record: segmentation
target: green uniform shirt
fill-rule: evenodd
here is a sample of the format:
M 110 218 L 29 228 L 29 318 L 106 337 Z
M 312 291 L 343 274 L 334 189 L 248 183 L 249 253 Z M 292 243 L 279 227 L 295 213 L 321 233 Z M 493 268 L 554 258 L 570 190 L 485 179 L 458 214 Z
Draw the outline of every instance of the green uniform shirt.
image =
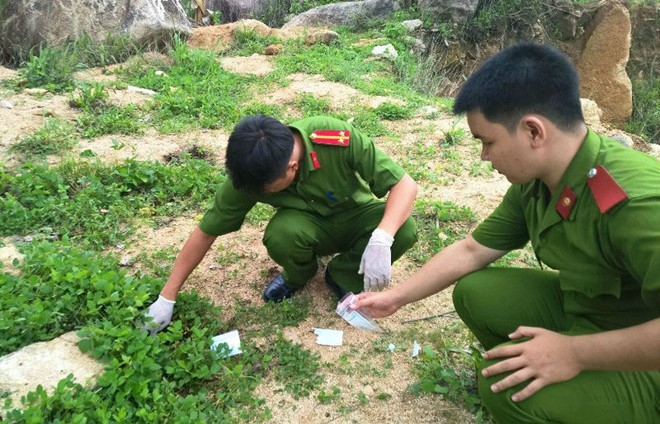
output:
M 238 230 L 241 226 L 247 213 L 258 202 L 269 204 L 277 208 L 288 208 L 327 216 L 365 204 L 383 196 L 405 175 L 405 171 L 383 152 L 377 149 L 371 141 L 346 122 L 330 117 L 312 117 L 292 123 L 289 128 L 300 133 L 305 146 L 304 158 L 301 163 L 297 180 L 286 189 L 277 193 L 254 195 L 244 191 L 234 189 L 232 182 L 228 177 L 217 190 L 213 207 L 207 211 L 200 223 L 200 230 L 209 235 L 221 235 Z M 316 130 L 350 130 L 350 142 L 345 145 L 314 144 L 309 137 Z
M 557 192 L 553 196 L 539 179 L 526 184 L 510 186 L 500 206 L 473 232 L 473 237 L 484 246 L 506 251 L 522 247 L 530 240 L 538 259 L 559 272 L 560 285 L 564 295 L 564 310 L 574 317 L 574 325 L 594 326 L 603 330 L 626 327 L 642 323 L 660 316 L 660 164 L 655 158 L 623 147 L 615 141 L 598 135 L 590 130 L 585 140 L 560 181 Z M 601 164 L 629 197 L 604 213 L 600 212 L 596 199 L 587 182 L 589 170 Z M 567 218 L 563 219 L 555 208 L 564 200 L 562 192 L 567 185 L 575 196 Z

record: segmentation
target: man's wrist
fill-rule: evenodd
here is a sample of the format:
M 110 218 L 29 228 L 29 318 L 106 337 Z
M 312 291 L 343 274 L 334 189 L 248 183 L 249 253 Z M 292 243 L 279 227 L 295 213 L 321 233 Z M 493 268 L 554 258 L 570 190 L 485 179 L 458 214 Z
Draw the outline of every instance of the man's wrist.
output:
M 171 304 L 175 304 L 176 302 L 176 295 L 172 296 L 168 295 L 168 293 L 164 291 L 159 294 L 159 299 L 166 302 Z
M 372 233 L 371 240 L 377 240 L 382 243 L 384 243 L 391 247 L 392 243 L 393 245 L 394 238 L 390 233 L 385 230 L 381 228 L 376 228 Z

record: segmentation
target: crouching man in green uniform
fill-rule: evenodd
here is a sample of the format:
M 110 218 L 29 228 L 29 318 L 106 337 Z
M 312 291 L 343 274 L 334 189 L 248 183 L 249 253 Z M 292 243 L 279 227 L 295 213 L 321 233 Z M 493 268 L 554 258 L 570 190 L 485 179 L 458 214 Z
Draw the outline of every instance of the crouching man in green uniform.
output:
M 410 176 L 367 138 L 347 123 L 330 117 L 316 117 L 304 119 L 287 126 L 277 120 L 263 116 L 251 116 L 239 122 L 228 139 L 226 166 L 229 176 L 218 188 L 214 202 L 177 256 L 173 269 L 156 302 L 149 307 L 147 314 L 153 320 L 146 326 L 153 334 L 165 328 L 171 320 L 176 296 L 186 279 L 201 261 L 218 236 L 239 230 L 246 215 L 257 202 L 267 203 L 278 209 L 265 230 L 263 241 L 271 258 L 282 267 L 282 271 L 268 285 L 263 294 L 264 301 L 280 301 L 291 296 L 317 273 L 317 256 L 336 254 L 325 270 L 325 281 L 338 297 L 349 291 L 380 290 L 387 285 L 391 276 L 391 264 L 417 241 L 416 227 L 410 216 L 418 187 Z M 387 201 L 378 200 L 388 194 Z
M 453 106 L 456 113 L 467 113 L 468 124 L 474 136 L 482 142 L 481 158 L 489 162 L 512 183 L 500 205 L 470 236 L 443 249 L 408 280 L 383 293 L 361 293 L 355 306 L 365 308 L 375 317 L 387 316 L 405 305 L 445 289 L 458 280 L 453 292 L 456 311 L 487 351 L 479 378 L 479 394 L 498 423 L 660 423 L 660 163 L 654 158 L 627 148 L 586 128 L 581 111 L 578 77 L 567 57 L 552 47 L 534 44 L 521 44 L 505 49 L 488 60 L 464 83 Z M 485 268 L 510 250 L 524 247 L 529 240 L 543 269 Z

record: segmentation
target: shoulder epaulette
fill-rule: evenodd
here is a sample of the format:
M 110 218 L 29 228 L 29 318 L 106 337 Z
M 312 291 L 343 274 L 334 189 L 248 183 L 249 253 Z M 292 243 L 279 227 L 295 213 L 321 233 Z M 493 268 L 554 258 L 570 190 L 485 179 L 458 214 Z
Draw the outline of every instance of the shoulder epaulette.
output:
M 348 146 L 350 143 L 350 130 L 315 130 L 309 136 L 313 143 L 318 144 L 341 146 Z
M 601 213 L 605 213 L 615 206 L 628 198 L 628 196 L 624 190 L 601 164 L 589 171 L 587 175 L 588 179 L 587 182 Z

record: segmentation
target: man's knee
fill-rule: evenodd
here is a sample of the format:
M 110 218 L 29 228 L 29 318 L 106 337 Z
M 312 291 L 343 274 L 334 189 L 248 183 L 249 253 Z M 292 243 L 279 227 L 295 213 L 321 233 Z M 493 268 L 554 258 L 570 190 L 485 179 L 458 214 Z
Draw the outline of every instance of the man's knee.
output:
M 492 391 L 491 386 L 498 381 L 509 375 L 508 373 L 489 378 L 481 376 L 482 369 L 494 364 L 499 361 L 488 361 L 484 360 L 483 364 L 478 370 L 478 391 L 483 404 L 493 417 L 497 423 L 535 423 L 552 422 L 544 418 L 543 408 L 539 408 L 537 404 L 539 399 L 533 396 L 522 402 L 514 402 L 511 398 L 511 396 L 524 388 L 529 381 L 509 389 L 496 393 Z M 550 418 L 546 414 L 545 418 Z
M 418 241 L 417 229 L 414 221 L 412 218 L 408 218 L 396 233 L 394 242 L 392 248 L 392 261 L 396 260 L 414 245 Z
M 468 316 L 471 309 L 470 304 L 477 298 L 483 295 L 483 288 L 480 283 L 483 280 L 480 276 L 480 272 L 475 272 L 465 276 L 458 280 L 453 289 L 452 295 L 453 301 L 457 314 L 463 319 Z
M 277 256 L 285 255 L 302 248 L 308 248 L 312 242 L 312 238 L 307 233 L 304 226 L 300 226 L 300 217 L 295 214 L 282 211 L 277 213 L 270 221 L 264 233 L 263 239 L 263 243 L 267 249 L 269 254 L 273 259 Z

